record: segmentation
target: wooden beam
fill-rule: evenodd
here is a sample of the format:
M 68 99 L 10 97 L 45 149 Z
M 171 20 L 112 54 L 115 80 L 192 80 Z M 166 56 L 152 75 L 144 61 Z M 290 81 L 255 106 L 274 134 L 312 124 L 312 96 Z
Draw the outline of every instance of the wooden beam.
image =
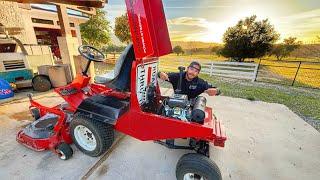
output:
M 60 27 L 62 36 L 67 37 L 65 36 L 71 35 L 71 31 L 69 23 L 69 18 L 67 13 L 67 9 L 66 5 L 58 5 L 56 6 L 57 8 L 58 16 L 60 24 Z
M 82 6 L 91 7 L 100 8 L 104 7 L 105 4 L 108 3 L 108 0 L 4 0 L 7 1 L 22 3 L 34 3 L 43 4 L 54 3 L 58 3 L 70 5 Z

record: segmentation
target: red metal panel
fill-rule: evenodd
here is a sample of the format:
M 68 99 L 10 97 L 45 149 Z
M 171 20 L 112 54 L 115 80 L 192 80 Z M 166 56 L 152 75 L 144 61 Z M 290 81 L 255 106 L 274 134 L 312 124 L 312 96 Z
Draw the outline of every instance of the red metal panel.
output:
M 136 57 L 138 61 L 146 57 L 159 57 L 171 53 L 172 49 L 165 16 L 162 3 L 162 0 L 126 0 L 128 15 L 130 26 L 131 33 Z
M 169 54 L 172 52 L 172 47 L 169 35 L 168 28 L 164 11 L 162 0 L 145 0 L 146 9 L 150 11 L 147 14 L 149 26 L 149 30 L 150 32 L 155 53 L 153 56 L 158 57 Z

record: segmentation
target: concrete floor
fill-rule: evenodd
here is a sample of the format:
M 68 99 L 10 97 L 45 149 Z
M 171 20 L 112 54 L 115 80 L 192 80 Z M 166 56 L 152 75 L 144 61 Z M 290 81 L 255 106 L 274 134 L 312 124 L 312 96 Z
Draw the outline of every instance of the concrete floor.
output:
M 86 172 L 98 159 L 85 156 L 73 146 L 74 156 L 71 161 L 65 161 L 59 160 L 57 156 L 49 151 L 43 152 L 35 152 L 17 143 L 15 140 L 16 133 L 27 124 L 30 123 L 31 116 L 29 115 L 28 108 L 28 99 L 24 98 L 13 102 L 8 102 L 4 104 L 0 104 L 0 150 L 0 179 L 40 179 L 38 180 L 47 179 L 80 179 Z M 62 101 L 62 100 L 53 93 L 48 94 L 35 97 L 39 102 L 54 105 Z
M 227 130 L 228 139 L 225 148 L 211 148 L 211 157 L 218 165 L 222 171 L 223 179 L 263 179 L 296 179 L 315 180 L 320 177 L 320 133 L 314 129 L 286 107 L 282 105 L 259 102 L 252 102 L 247 100 L 223 97 L 208 97 L 208 105 L 214 108 L 216 116 L 223 121 Z M 29 122 L 27 98 L 13 102 L 8 102 L 0 105 L 0 179 L 79 179 L 89 172 L 88 179 L 175 179 L 175 165 L 179 158 L 189 151 L 171 150 L 151 142 L 141 142 L 127 136 L 120 140 L 112 152 L 105 155 L 101 160 L 85 156 L 74 147 L 75 154 L 73 158 L 67 161 L 62 161 L 50 152 L 34 152 L 22 146 L 15 141 L 16 132 Z M 55 104 L 62 101 L 52 93 L 35 97 L 41 102 Z

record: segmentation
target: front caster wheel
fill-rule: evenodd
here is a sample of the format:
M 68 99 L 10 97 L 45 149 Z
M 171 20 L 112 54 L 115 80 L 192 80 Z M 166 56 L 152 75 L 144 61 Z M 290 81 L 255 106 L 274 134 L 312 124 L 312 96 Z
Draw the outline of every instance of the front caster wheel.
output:
M 65 143 L 63 143 L 59 144 L 56 148 L 56 151 L 59 156 L 60 159 L 63 160 L 67 160 L 71 158 L 73 154 L 73 151 L 71 147 L 69 147 L 71 146 Z
M 113 143 L 114 139 L 114 131 L 113 126 L 108 124 L 97 121 L 93 119 L 88 118 L 81 116 L 75 116 L 70 125 L 71 135 L 74 143 L 80 151 L 81 151 L 85 154 L 92 157 L 97 157 L 101 155 L 109 149 Z
M 192 153 L 188 154 L 186 154 L 181 157 L 177 164 L 176 169 L 176 174 L 177 180 L 220 180 L 222 179 L 220 170 L 219 169 L 217 165 L 211 160 L 207 157 L 200 154 Z

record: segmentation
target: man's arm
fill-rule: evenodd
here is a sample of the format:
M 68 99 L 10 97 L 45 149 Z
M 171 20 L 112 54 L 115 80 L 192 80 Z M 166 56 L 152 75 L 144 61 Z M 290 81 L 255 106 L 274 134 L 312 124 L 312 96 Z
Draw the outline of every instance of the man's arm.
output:
M 203 80 L 202 84 L 203 83 L 204 92 L 208 94 L 210 96 L 215 96 L 220 94 L 219 88 L 218 90 L 217 88 L 213 86 L 209 83 L 208 82 Z
M 158 75 L 159 78 L 165 81 L 169 81 L 169 77 L 168 74 L 167 74 L 163 72 L 159 72 Z
M 215 88 L 210 88 L 206 90 L 205 93 L 206 93 L 210 96 L 215 96 L 220 94 L 219 89 Z
M 168 73 L 168 74 L 163 72 L 159 72 L 158 77 L 159 75 L 159 78 L 165 81 L 167 81 L 174 85 L 178 83 L 179 79 L 179 75 L 180 77 L 179 73 Z

